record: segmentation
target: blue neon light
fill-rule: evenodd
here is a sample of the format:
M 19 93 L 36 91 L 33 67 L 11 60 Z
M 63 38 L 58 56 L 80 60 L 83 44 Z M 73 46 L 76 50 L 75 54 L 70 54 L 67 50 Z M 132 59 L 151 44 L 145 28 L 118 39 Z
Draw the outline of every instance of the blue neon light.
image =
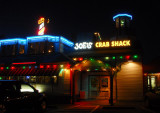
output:
M 130 18 L 132 21 L 132 15 L 126 14 L 118 14 L 113 17 L 114 22 L 116 18 L 120 16 L 126 16 Z
M 23 45 L 27 45 L 28 41 L 29 43 L 38 42 L 48 41 L 51 42 L 60 42 L 60 39 L 62 43 L 70 47 L 73 47 L 74 45 L 75 44 L 71 41 L 61 36 L 55 36 L 47 35 L 43 35 L 41 36 L 35 36 L 27 37 L 27 41 L 26 39 L 16 38 L 12 39 L 8 39 L 0 40 L 0 46 L 3 45 L 13 45 L 19 43 L 17 44 Z
M 63 43 L 71 47 L 75 46 L 74 45 L 74 43 L 63 37 L 61 37 L 61 39 L 62 43 Z
M 53 36 L 47 35 L 43 35 L 41 36 L 37 36 L 27 37 L 27 40 L 30 42 L 39 42 L 47 40 L 53 40 L 50 42 L 58 42 L 59 41 L 59 37 L 58 36 Z M 57 38 L 58 37 L 58 40 L 56 40 Z
M 48 37 L 48 41 L 51 42 L 59 42 L 59 36 L 56 36 L 52 37 Z
M 26 79 L 30 79 L 30 76 L 26 76 Z
M 32 43 L 33 42 L 38 42 L 42 41 L 47 40 L 50 42 L 59 42 L 60 38 L 62 42 L 62 43 L 71 47 L 75 46 L 74 45 L 74 43 L 63 37 L 55 36 L 47 35 L 43 35 L 41 36 L 37 36 L 27 37 L 27 40 Z
M 19 38 L 15 38 L 13 39 L 8 39 L 0 40 L 1 44 L 4 45 L 10 45 L 17 44 L 17 43 L 22 45 L 26 45 L 26 40 L 24 39 Z

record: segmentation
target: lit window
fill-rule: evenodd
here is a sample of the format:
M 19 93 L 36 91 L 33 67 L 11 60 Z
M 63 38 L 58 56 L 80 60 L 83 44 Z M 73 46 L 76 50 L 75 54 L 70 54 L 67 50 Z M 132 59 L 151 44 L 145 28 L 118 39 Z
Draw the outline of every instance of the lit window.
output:
M 20 45 L 19 52 L 19 54 L 24 54 L 24 49 L 25 49 L 24 45 Z
M 48 42 L 48 53 L 53 53 L 54 51 L 54 43 L 52 42 Z
M 121 27 L 123 27 L 125 23 L 124 19 L 122 19 L 120 23 L 121 25 Z
M 53 80 L 53 84 L 57 84 L 57 76 L 53 75 L 55 76 L 52 76 Z
M 151 76 L 151 85 L 152 89 L 155 89 L 156 85 L 156 77 L 155 76 Z

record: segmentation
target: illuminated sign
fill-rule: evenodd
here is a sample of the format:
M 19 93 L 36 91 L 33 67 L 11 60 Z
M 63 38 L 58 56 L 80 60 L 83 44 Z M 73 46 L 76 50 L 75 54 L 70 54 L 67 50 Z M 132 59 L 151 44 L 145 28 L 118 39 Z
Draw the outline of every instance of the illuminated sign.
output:
M 95 45 L 96 48 L 100 48 L 111 47 L 125 47 L 123 46 L 127 47 L 125 46 L 131 46 L 130 41 L 131 40 L 124 40 L 122 41 L 113 41 L 109 42 L 111 41 L 101 42 L 96 42 Z
M 45 30 L 45 26 L 44 25 L 45 19 L 43 17 L 39 19 L 38 22 L 39 27 L 38 34 L 39 35 L 44 35 Z
M 118 41 L 104 41 L 94 42 L 96 43 L 89 42 L 75 43 L 74 49 L 77 50 L 84 50 L 96 48 L 107 48 L 122 47 L 130 47 L 131 45 L 131 41 L 129 40 L 122 40 Z
M 75 50 L 84 49 L 91 49 L 93 44 L 92 42 L 84 42 L 80 43 L 76 43 L 74 48 Z

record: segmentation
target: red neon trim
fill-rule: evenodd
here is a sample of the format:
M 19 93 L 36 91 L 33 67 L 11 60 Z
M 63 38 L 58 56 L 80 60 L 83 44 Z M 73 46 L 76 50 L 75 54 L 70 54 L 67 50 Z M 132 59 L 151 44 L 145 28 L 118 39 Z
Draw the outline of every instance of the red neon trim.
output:
M 40 68 L 44 68 L 44 66 L 42 65 L 40 65 Z
M 13 65 L 22 64 L 36 64 L 36 62 L 22 62 L 18 63 L 12 63 Z

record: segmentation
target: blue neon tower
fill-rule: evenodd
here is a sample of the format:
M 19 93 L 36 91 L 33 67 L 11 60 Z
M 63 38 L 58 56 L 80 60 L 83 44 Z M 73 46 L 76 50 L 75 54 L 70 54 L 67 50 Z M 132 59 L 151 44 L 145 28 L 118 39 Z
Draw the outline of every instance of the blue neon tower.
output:
M 116 39 L 129 39 L 130 31 L 130 26 L 132 18 L 132 15 L 128 14 L 118 14 L 113 17 L 113 21 L 115 21 L 116 29 Z

